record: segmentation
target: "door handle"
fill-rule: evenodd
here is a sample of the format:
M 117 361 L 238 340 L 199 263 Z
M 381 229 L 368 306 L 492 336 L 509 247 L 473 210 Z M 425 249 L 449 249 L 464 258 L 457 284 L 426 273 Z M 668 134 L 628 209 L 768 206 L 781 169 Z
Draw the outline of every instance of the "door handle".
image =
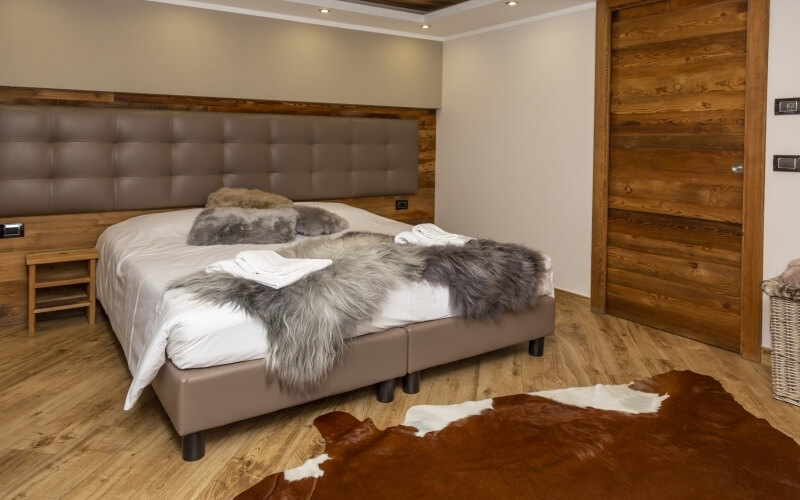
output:
M 731 170 L 733 173 L 742 174 L 744 170 L 744 166 L 743 162 L 736 162 L 731 165 Z

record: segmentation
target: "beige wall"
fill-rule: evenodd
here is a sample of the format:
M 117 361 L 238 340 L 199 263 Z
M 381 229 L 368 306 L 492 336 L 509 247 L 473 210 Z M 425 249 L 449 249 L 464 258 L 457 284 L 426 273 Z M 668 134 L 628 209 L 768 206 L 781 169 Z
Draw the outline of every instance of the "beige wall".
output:
M 771 0 L 769 63 L 768 78 L 767 153 L 765 185 L 765 204 L 764 277 L 769 278 L 780 274 L 790 260 L 800 258 L 800 224 L 797 213 L 800 208 L 800 173 L 772 172 L 772 156 L 778 154 L 800 155 L 800 115 L 774 116 L 774 98 L 800 97 L 800 68 L 797 63 L 797 48 L 800 44 L 800 33 L 795 22 L 800 16 L 800 3 L 796 0 Z M 769 345 L 769 316 L 768 299 L 764 295 L 763 319 L 764 345 Z
M 593 130 L 595 9 L 589 9 L 475 36 L 445 42 L 443 72 L 443 106 L 438 115 L 437 143 L 436 222 L 448 230 L 506 241 L 515 241 L 543 250 L 554 258 L 555 286 L 587 296 L 590 290 L 590 268 Z
M 442 42 L 413 39 L 167 5 L 137 0 L 0 0 L 0 85 L 228 97 L 316 102 L 438 108 L 441 101 Z

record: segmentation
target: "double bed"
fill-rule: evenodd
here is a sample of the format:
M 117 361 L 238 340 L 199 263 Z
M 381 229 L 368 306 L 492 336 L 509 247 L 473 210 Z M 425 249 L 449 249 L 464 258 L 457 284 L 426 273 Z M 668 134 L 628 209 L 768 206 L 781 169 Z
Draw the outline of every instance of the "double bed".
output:
M 203 206 L 209 193 L 222 186 L 256 188 L 275 192 L 334 213 L 349 221 L 349 232 L 381 233 L 391 237 L 411 226 L 343 204 L 309 200 L 414 193 L 417 185 L 417 131 L 415 120 L 266 115 L 257 113 L 230 113 L 39 106 L 0 106 L 0 152 L 14 161 L 0 161 L 0 172 L 14 177 L 0 186 L 0 215 L 34 215 L 160 209 L 167 211 L 134 217 L 107 228 L 98 240 L 97 294 L 123 350 L 133 378 L 124 406 L 131 409 L 144 388 L 151 384 L 183 443 L 184 460 L 196 460 L 204 455 L 204 430 L 376 383 L 378 400 L 391 402 L 396 379 L 402 378 L 405 392 L 417 392 L 421 370 L 527 341 L 531 355 L 542 355 L 543 337 L 554 332 L 554 305 L 551 279 L 544 280 L 526 308 L 481 320 L 454 317 L 450 288 L 424 281 L 410 282 L 390 291 L 372 318 L 357 325 L 348 337 L 346 354 L 332 369 L 323 383 L 309 391 L 288 391 L 266 374 L 264 355 L 269 345 L 263 324 L 235 306 L 202 303 L 185 290 L 169 288 L 176 280 L 247 249 L 279 248 L 272 245 L 187 245 L 187 234 L 201 209 L 173 210 L 178 207 Z
M 326 384 L 311 393 L 291 393 L 265 375 L 264 354 L 268 346 L 263 324 L 234 305 L 213 305 L 202 303 L 184 289 L 169 289 L 171 283 L 245 250 L 282 248 L 291 244 L 188 246 L 187 237 L 200 208 L 144 215 L 111 226 L 98 239 L 97 293 L 126 356 L 133 378 L 125 403 L 125 410 L 133 408 L 141 392 L 151 383 L 180 436 L 184 436 L 184 458 L 190 460 L 202 456 L 202 430 L 376 383 L 381 401 L 392 401 L 395 378 L 404 377 L 404 390 L 416 393 L 420 370 L 523 341 L 534 341 L 552 331 L 552 293 L 552 282 L 549 278 L 536 293 L 537 299 L 529 311 L 505 315 L 498 324 L 491 320 L 469 323 L 454 317 L 448 287 L 417 281 L 389 291 L 377 314 L 351 332 L 347 357 L 335 368 Z M 347 232 L 367 232 L 394 235 L 408 230 L 411 226 L 339 203 L 307 202 L 301 204 L 323 208 L 349 221 Z M 318 238 L 340 237 L 338 233 Z

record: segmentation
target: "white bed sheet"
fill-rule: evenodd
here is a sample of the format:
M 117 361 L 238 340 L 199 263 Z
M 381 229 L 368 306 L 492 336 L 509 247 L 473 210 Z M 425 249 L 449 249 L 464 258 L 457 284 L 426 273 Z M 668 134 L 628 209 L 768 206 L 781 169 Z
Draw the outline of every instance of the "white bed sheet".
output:
M 97 267 L 97 296 L 109 316 L 112 327 L 121 344 L 133 377 L 124 406 L 126 410 L 132 408 L 143 390 L 150 384 L 168 357 L 179 368 L 199 368 L 262 358 L 267 347 L 264 327 L 258 320 L 235 308 L 201 305 L 180 289 L 167 291 L 169 283 L 219 260 L 231 258 L 241 251 L 251 249 L 274 249 L 289 245 L 240 245 L 190 246 L 186 244 L 187 235 L 200 208 L 139 216 L 114 225 L 105 230 L 96 243 L 100 256 Z M 390 292 L 381 310 L 370 322 L 359 327 L 355 335 L 383 330 L 391 327 L 452 316 L 447 288 L 420 281 Z M 351 223 L 348 231 L 370 231 L 393 235 L 409 229 L 409 225 L 381 217 L 366 211 L 338 203 L 308 202 L 302 204 L 324 208 L 345 218 Z M 552 286 L 545 292 L 552 294 Z

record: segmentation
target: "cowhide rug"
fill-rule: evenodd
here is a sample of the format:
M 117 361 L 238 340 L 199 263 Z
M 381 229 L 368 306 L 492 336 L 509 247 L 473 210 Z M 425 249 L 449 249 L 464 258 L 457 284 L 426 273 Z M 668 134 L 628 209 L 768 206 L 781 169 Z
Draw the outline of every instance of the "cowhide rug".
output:
M 449 406 L 410 408 L 404 425 L 378 430 L 369 418 L 362 422 L 343 412 L 332 412 L 316 419 L 315 425 L 326 440 L 326 451 L 297 468 L 269 476 L 235 498 L 244 499 L 288 498 L 397 499 L 523 499 L 527 498 L 602 499 L 652 499 L 656 498 L 705 499 L 800 499 L 800 445 L 743 409 L 713 378 L 691 372 L 670 372 L 624 386 L 599 386 L 510 396 Z

